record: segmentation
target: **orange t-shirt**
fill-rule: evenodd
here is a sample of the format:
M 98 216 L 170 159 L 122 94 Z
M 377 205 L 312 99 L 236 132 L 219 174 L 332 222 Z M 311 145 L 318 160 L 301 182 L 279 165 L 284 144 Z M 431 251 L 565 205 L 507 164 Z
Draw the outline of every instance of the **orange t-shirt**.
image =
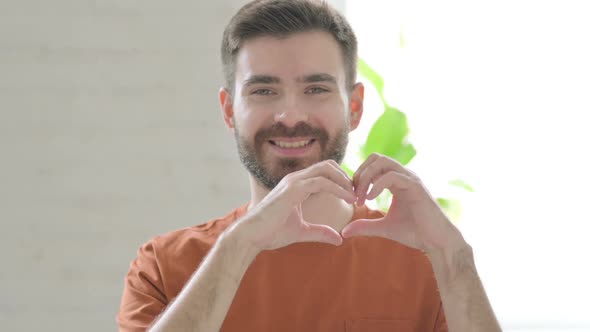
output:
M 345 240 L 341 246 L 318 243 L 296 243 L 283 248 L 259 253 L 244 275 L 224 322 L 221 331 L 401 331 L 447 331 L 442 305 L 431 264 L 423 253 L 390 240 L 376 237 L 355 237 Z M 245 214 L 247 208 L 246 204 L 220 219 L 156 237 L 141 247 L 127 274 L 120 310 L 117 317 L 120 331 L 144 331 L 177 295 L 198 267 L 220 234 L 233 222 Z M 371 210 L 365 206 L 355 206 L 352 220 L 367 218 L 380 218 L 383 212 Z

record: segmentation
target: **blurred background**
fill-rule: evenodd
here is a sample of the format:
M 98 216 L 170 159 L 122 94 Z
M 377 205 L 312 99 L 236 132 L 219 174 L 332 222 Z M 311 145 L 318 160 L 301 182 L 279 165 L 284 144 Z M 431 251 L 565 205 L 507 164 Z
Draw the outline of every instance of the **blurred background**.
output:
M 249 199 L 246 175 L 238 160 L 232 137 L 224 127 L 216 96 L 222 80 L 219 50 L 222 30 L 229 19 L 246 0 L 159 2 L 153 1 L 0 1 L 0 260 L 0 329 L 8 331 L 116 331 L 115 318 L 126 272 L 140 245 L 156 235 L 221 216 Z M 417 154 L 408 166 L 421 176 L 434 195 L 460 199 L 463 213 L 457 224 L 475 251 L 477 265 L 495 310 L 506 331 L 590 331 L 588 244 L 589 135 L 587 118 L 590 111 L 590 24 L 585 1 L 404 1 L 342 0 L 330 2 L 347 15 L 358 36 L 360 56 L 384 77 L 387 102 L 406 113 Z M 351 164 L 368 131 L 383 109 L 368 82 L 364 122 L 352 135 L 348 158 Z M 460 177 L 474 188 L 474 192 L 453 191 L 446 181 Z

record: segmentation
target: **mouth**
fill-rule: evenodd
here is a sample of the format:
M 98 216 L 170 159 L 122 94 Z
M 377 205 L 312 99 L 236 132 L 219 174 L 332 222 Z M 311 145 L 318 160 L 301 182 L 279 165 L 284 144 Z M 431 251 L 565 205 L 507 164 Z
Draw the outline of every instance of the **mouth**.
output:
M 311 144 L 316 140 L 312 138 L 310 139 L 288 140 L 278 140 L 280 139 L 273 140 L 269 140 L 269 142 L 273 145 L 283 148 L 289 149 L 289 148 L 293 149 L 305 147 Z
M 273 150 L 279 154 L 291 156 L 295 156 L 302 155 L 310 151 L 316 141 L 316 138 L 304 138 L 288 139 L 279 138 L 268 141 L 273 148 Z

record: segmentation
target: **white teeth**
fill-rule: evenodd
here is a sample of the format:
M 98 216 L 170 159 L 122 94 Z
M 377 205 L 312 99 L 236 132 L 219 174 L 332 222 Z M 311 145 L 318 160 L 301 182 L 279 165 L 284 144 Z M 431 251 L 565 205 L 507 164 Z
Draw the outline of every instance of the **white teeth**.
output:
M 311 142 L 311 138 L 310 140 L 299 141 L 295 142 L 290 142 L 274 141 L 276 145 L 282 148 L 299 148 L 305 146 Z

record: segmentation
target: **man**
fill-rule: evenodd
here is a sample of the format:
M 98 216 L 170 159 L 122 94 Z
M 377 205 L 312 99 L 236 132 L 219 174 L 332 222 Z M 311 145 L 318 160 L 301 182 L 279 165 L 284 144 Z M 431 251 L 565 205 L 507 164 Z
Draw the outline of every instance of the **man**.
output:
M 345 19 L 325 3 L 311 0 L 259 0 L 247 4 L 232 18 L 223 35 L 222 57 L 226 82 L 219 95 L 224 121 L 235 135 L 241 161 L 250 173 L 251 201 L 225 217 L 203 224 L 156 237 L 142 247 L 127 276 L 118 320 L 121 331 L 140 331 L 150 327 L 154 331 L 498 331 L 499 327 L 476 271 L 470 247 L 434 201 L 416 175 L 392 159 L 374 154 L 349 178 L 339 165 L 343 158 L 349 132 L 358 126 L 363 110 L 363 85 L 355 82 L 357 48 L 354 34 Z M 384 190 L 390 190 L 395 198 L 387 214 L 368 209 L 364 204 Z

